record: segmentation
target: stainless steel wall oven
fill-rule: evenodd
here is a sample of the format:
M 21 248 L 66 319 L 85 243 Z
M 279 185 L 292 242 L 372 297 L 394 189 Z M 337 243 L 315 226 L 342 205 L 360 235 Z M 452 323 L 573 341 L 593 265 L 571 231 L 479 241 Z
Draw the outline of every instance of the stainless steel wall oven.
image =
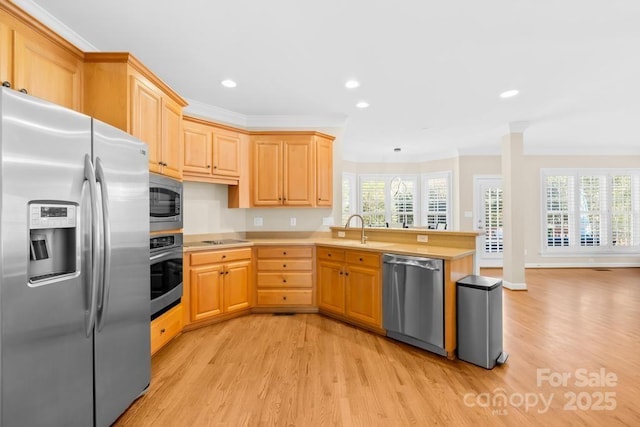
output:
M 183 237 L 181 233 L 157 235 L 150 237 L 150 286 L 151 308 L 151 320 L 161 315 L 173 307 L 180 303 L 183 291 Z

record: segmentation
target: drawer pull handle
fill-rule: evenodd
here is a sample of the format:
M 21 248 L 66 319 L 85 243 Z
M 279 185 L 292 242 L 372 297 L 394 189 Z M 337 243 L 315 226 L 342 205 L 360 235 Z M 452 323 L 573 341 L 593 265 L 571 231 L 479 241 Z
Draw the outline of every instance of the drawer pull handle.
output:
M 165 333 L 165 328 L 161 329 L 160 333 L 163 334 Z
M 283 296 L 283 300 L 286 300 L 288 298 L 285 296 Z

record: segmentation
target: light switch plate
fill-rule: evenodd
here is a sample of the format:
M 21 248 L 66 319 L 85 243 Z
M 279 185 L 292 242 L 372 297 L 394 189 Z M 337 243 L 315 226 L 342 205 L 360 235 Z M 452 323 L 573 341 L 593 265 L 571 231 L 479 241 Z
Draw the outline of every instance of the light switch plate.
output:
M 263 226 L 263 218 L 261 217 L 254 217 L 254 226 L 258 226 L 259 227 Z
M 294 227 L 295 226 L 296 226 L 297 221 L 296 217 L 291 217 L 290 220 L 290 226 Z

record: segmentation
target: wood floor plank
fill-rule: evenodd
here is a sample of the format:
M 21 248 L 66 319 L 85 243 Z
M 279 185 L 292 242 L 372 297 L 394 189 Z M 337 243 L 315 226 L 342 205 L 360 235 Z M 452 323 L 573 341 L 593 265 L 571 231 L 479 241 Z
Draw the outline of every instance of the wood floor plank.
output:
M 361 426 L 450 425 L 462 426 L 569 425 L 640 426 L 640 273 L 640 269 L 613 269 L 607 272 L 588 269 L 531 269 L 526 272 L 528 291 L 504 291 L 504 349 L 511 355 L 506 365 L 489 370 L 458 360 L 453 361 L 365 331 L 317 314 L 299 314 L 294 316 L 250 315 L 182 334 L 152 359 L 152 382 L 148 393 L 136 401 L 117 422 L 117 426 Z M 577 382 L 580 368 L 588 375 L 616 375 L 616 385 L 580 386 Z M 565 385 L 555 386 L 548 381 L 538 381 L 538 369 L 555 375 L 571 375 Z M 593 410 L 593 405 L 608 392 L 609 406 L 616 405 L 614 410 Z M 501 270 L 483 270 L 483 274 L 499 277 Z M 551 402 L 546 412 L 541 397 Z M 573 395 L 582 399 L 571 402 Z

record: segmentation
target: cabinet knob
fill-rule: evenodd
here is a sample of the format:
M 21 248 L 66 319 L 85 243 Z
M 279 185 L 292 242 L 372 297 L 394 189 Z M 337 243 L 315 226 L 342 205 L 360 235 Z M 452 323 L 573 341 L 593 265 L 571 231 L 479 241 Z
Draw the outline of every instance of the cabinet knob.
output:
M 214 169 L 217 169 L 217 167 L 218 166 L 214 165 Z
M 280 197 L 278 197 L 278 200 L 280 201 L 283 199 Z
M 328 253 L 327 256 L 330 257 L 333 255 L 330 253 Z
M 20 89 L 19 91 L 25 94 L 28 94 L 28 91 L 24 88 Z
M 345 275 L 348 276 L 349 276 L 349 272 L 345 272 Z
M 226 257 L 226 255 L 222 255 L 222 259 L 225 259 Z
M 207 168 L 210 169 L 211 167 L 211 165 L 207 165 Z
M 2 84 L 3 87 L 11 88 L 11 83 L 8 81 L 3 81 Z
M 283 255 L 287 255 L 287 254 L 286 250 L 284 253 L 283 251 Z
M 283 264 L 283 268 L 286 268 L 288 266 L 285 264 Z
M 362 262 L 363 262 L 363 258 L 359 258 L 359 261 Z
M 165 328 L 161 329 L 160 333 L 163 334 L 166 332 Z
M 340 270 L 339 275 L 343 275 L 343 272 L 341 271 Z
M 220 275 L 224 275 L 224 271 L 220 271 L 219 275 L 220 273 Z
M 228 275 L 229 273 L 229 271 L 227 271 L 226 270 L 225 275 Z
M 286 300 L 288 298 L 285 296 L 283 296 L 283 300 Z
M 283 279 L 283 283 L 287 283 L 287 280 L 285 279 Z

